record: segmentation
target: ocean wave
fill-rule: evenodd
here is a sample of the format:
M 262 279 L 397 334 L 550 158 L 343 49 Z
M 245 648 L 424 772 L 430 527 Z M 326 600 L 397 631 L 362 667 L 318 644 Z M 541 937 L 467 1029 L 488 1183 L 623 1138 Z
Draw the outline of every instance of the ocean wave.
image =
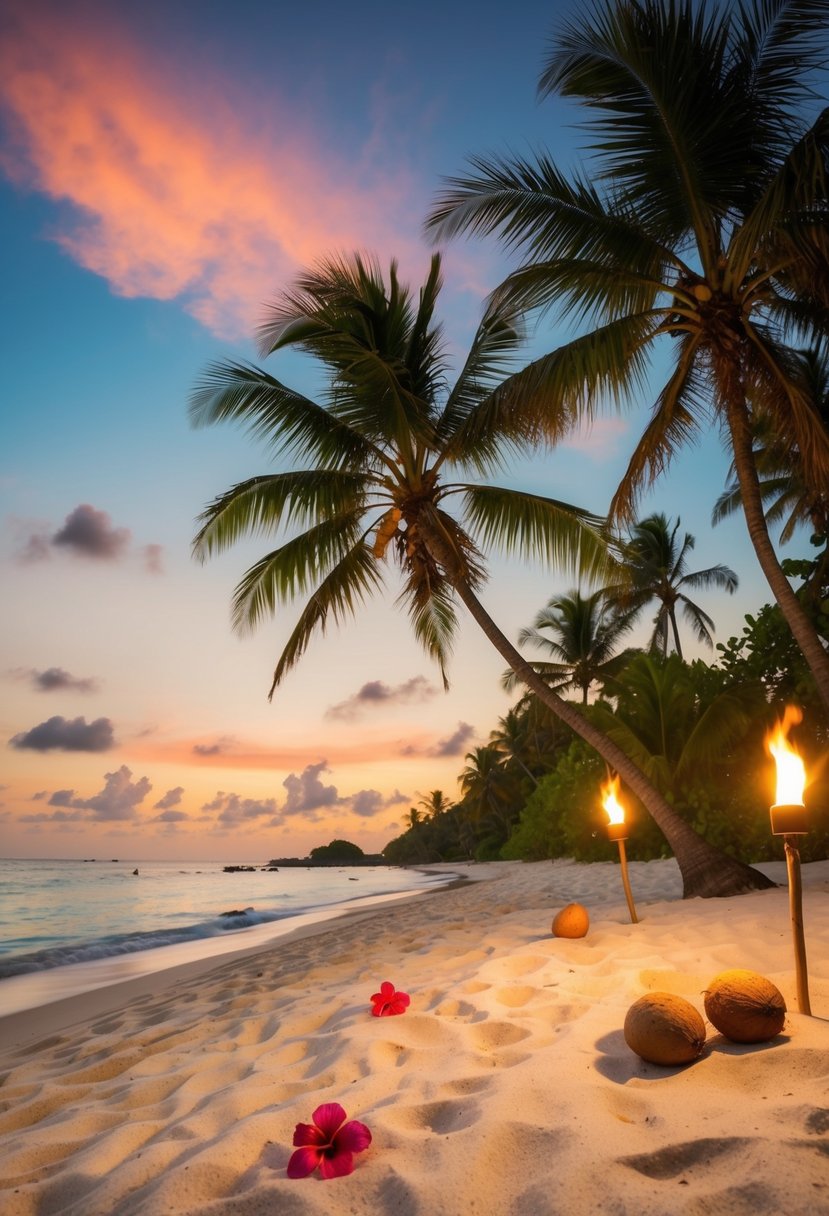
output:
M 313 906 L 259 911 L 252 907 L 227 911 L 210 920 L 186 926 L 113 935 L 90 941 L 67 943 L 0 959 L 0 980 L 71 964 L 85 962 L 213 937 L 297 916 L 311 910 Z

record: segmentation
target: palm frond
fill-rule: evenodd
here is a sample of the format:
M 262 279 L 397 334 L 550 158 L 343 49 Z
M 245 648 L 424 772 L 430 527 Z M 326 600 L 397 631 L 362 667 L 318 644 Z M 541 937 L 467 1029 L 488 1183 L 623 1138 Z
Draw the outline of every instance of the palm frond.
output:
M 400 445 L 412 434 L 427 441 L 432 434 L 433 401 L 443 380 L 440 327 L 432 324 L 434 303 L 440 288 L 440 259 L 436 254 L 416 310 L 410 292 L 398 279 L 396 262 L 392 262 L 387 284 L 376 260 L 359 255 L 325 260 L 302 274 L 272 309 L 260 331 L 263 349 L 269 353 L 294 345 L 317 358 L 332 373 L 328 395 L 331 413 L 370 440 Z
M 652 485 L 668 466 L 676 451 L 680 446 L 696 438 L 701 428 L 701 417 L 709 407 L 703 396 L 695 361 L 699 342 L 695 335 L 684 335 L 679 339 L 680 353 L 676 367 L 653 407 L 651 419 L 632 456 L 610 506 L 609 517 L 612 521 L 630 520 L 634 514 L 639 495 L 645 487 Z
M 750 5 L 742 0 L 737 8 L 738 20 L 733 41 L 736 72 L 747 77 L 743 85 L 753 98 L 755 123 L 762 133 L 764 145 L 779 153 L 790 145 L 794 128 L 798 120 L 798 109 L 810 95 L 809 72 L 825 67 L 827 22 L 829 10 L 826 0 L 754 0 Z
M 449 688 L 447 669 L 458 625 L 451 585 L 434 572 L 424 577 L 418 577 L 419 572 L 413 570 L 402 591 L 398 602 L 406 604 L 415 636 L 429 657 L 438 664 L 445 691 Z
M 644 386 L 647 366 L 647 344 L 656 331 L 655 319 L 648 314 L 620 319 L 580 337 L 539 358 L 505 380 L 468 414 L 446 445 L 447 459 L 485 473 L 512 446 L 519 449 L 540 441 L 557 442 L 583 422 L 591 420 L 609 396 L 617 404 L 631 397 L 635 390 Z
M 277 605 L 304 594 L 346 557 L 363 534 L 362 516 L 359 510 L 320 523 L 288 541 L 256 562 L 246 573 L 236 588 L 232 604 L 232 621 L 234 629 L 241 633 L 251 632 L 267 617 L 274 615 Z
M 710 767 L 719 760 L 727 749 L 744 737 L 754 722 L 765 703 L 763 692 L 758 686 L 746 685 L 721 693 L 704 709 L 685 738 L 676 766 L 675 775 L 677 779 L 698 776 L 700 771 Z
M 696 604 L 682 594 L 678 599 L 682 606 L 683 616 L 690 626 L 698 642 L 707 645 L 710 649 L 713 645 L 713 633 L 715 628 L 713 619 Z
M 568 664 L 559 664 L 531 659 L 530 665 L 536 674 L 540 676 L 551 689 L 558 690 L 569 688 L 573 683 L 571 669 Z M 512 669 L 508 668 L 502 674 L 500 683 L 502 688 L 509 693 L 525 685 L 522 677 Z
M 793 441 L 798 453 L 804 481 L 810 487 L 825 487 L 829 481 L 829 432 L 822 410 L 822 406 L 801 376 L 792 374 L 792 352 L 774 341 L 773 336 L 758 325 L 749 326 L 749 336 L 755 358 L 751 364 L 750 392 L 754 406 L 768 415 L 778 436 L 787 435 L 789 444 Z
M 595 134 L 594 148 L 601 154 L 602 176 L 615 179 L 635 206 L 641 221 L 665 239 L 676 240 L 692 229 L 708 255 L 713 255 L 715 237 L 710 215 L 722 211 L 738 170 L 733 161 L 733 138 L 728 135 L 738 116 L 732 113 L 728 91 L 720 87 L 728 48 L 727 21 L 688 0 L 667 6 L 657 0 L 640 1 L 593 9 L 587 17 L 580 15 L 564 26 L 549 57 L 538 88 L 542 96 L 553 92 L 580 99 L 599 114 L 586 124 Z M 728 138 L 731 160 L 721 152 L 722 137 Z
M 480 535 L 485 546 L 494 546 L 523 557 L 542 560 L 566 570 L 590 582 L 611 576 L 615 566 L 603 529 L 603 521 L 598 517 L 564 502 L 542 496 L 493 486 L 468 485 L 462 488 L 465 514 Z
M 566 663 L 567 657 L 567 652 L 561 643 L 541 632 L 546 627 L 556 627 L 560 625 L 560 618 L 552 609 L 548 608 L 537 614 L 533 627 L 524 627 L 519 631 L 518 640 L 519 647 L 531 644 Z M 552 664 L 553 667 L 562 665 L 560 664 Z
M 280 525 L 298 524 L 302 527 L 317 517 L 329 518 L 359 508 L 372 488 L 372 479 L 358 472 L 325 468 L 259 476 L 237 484 L 215 499 L 198 518 L 201 526 L 193 542 L 193 554 L 200 560 L 227 549 L 244 535 L 273 534 Z
M 226 420 L 240 421 L 252 435 L 276 453 L 294 450 L 329 467 L 340 468 L 372 462 L 380 455 L 365 438 L 321 406 L 287 387 L 260 369 L 248 364 L 218 362 L 209 365 L 190 397 L 190 415 L 193 425 L 198 427 Z
M 355 614 L 357 607 L 382 584 L 381 567 L 364 541 L 360 540 L 343 557 L 319 585 L 307 603 L 276 665 L 268 699 L 285 676 L 299 660 L 316 632 L 325 633 L 329 618 L 338 624 Z
M 828 245 L 826 233 L 827 207 L 827 149 L 829 145 L 829 109 L 826 109 L 793 146 L 789 131 L 788 152 L 768 179 L 742 220 L 729 247 L 729 263 L 736 282 L 745 279 L 761 252 L 765 263 L 773 270 L 773 277 L 783 284 L 797 287 L 809 294 L 814 291 L 814 279 L 819 263 L 825 263 Z M 804 273 L 808 276 L 805 282 L 800 281 Z
M 450 443 L 472 411 L 498 387 L 513 369 L 516 352 L 524 337 L 523 325 L 512 310 L 491 306 L 487 311 L 474 337 L 465 363 L 447 399 L 436 428 L 439 446 Z
M 706 589 L 714 587 L 723 590 L 729 594 L 733 594 L 738 586 L 738 577 L 732 569 L 721 564 L 706 569 L 686 574 L 676 580 L 675 585 Z

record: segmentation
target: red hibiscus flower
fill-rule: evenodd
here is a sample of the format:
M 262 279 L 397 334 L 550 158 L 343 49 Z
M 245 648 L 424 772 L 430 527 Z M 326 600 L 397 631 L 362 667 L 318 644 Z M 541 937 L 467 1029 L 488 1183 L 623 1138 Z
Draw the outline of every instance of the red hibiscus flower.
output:
M 323 1179 L 345 1176 L 354 1171 L 353 1155 L 366 1149 L 371 1143 L 371 1131 L 362 1123 L 354 1120 L 346 1122 L 347 1114 L 339 1103 L 328 1103 L 319 1106 L 312 1114 L 313 1124 L 297 1123 L 292 1144 L 298 1149 L 292 1154 L 287 1167 L 287 1176 L 292 1179 L 308 1177 L 318 1166 Z
M 392 983 L 385 981 L 381 985 L 380 992 L 372 995 L 371 1000 L 373 1006 L 372 1011 L 373 1016 L 385 1016 L 396 1015 L 404 1013 L 410 1003 L 410 997 L 406 992 L 396 991 Z

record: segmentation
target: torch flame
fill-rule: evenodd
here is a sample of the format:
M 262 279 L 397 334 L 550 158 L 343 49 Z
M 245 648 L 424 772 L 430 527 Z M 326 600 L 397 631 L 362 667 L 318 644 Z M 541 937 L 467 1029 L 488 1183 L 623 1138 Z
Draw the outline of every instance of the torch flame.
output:
M 603 807 L 608 816 L 609 824 L 622 824 L 626 821 L 624 808 L 618 800 L 620 781 L 618 775 L 603 783 L 601 790 Z
M 774 729 L 766 735 L 766 748 L 775 760 L 777 770 L 776 805 L 803 805 L 806 780 L 805 766 L 801 757 L 788 743 L 788 733 L 791 727 L 798 724 L 802 719 L 802 712 L 796 706 L 787 706 L 782 721 L 778 721 Z

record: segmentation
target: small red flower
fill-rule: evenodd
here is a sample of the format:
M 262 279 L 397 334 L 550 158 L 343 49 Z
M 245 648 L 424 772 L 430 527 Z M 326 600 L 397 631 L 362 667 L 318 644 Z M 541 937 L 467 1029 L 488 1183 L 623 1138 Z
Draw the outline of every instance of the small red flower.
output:
M 328 1103 L 319 1106 L 312 1114 L 313 1124 L 297 1123 L 292 1144 L 298 1149 L 291 1156 L 287 1168 L 287 1177 L 294 1179 L 307 1177 L 319 1166 L 322 1177 L 327 1179 L 349 1175 L 354 1169 L 353 1154 L 367 1149 L 371 1142 L 371 1131 L 362 1123 L 355 1120 L 345 1122 L 348 1115 L 339 1103 Z
M 390 1016 L 404 1013 L 410 1003 L 410 997 L 407 993 L 395 990 L 393 984 L 385 980 L 381 985 L 380 992 L 372 995 L 371 1000 L 373 1006 L 372 1011 L 372 1016 Z

